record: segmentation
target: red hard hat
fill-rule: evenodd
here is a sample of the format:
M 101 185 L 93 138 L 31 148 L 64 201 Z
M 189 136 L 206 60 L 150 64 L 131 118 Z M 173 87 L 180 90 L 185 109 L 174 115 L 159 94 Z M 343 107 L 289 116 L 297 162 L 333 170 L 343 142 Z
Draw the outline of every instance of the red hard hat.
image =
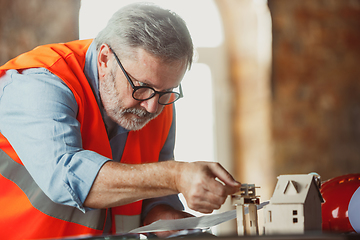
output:
M 360 233 L 360 173 L 358 174 L 350 174 L 337 177 L 322 183 L 320 190 L 324 200 L 322 207 L 322 227 L 323 231 L 342 232 L 356 232 Z

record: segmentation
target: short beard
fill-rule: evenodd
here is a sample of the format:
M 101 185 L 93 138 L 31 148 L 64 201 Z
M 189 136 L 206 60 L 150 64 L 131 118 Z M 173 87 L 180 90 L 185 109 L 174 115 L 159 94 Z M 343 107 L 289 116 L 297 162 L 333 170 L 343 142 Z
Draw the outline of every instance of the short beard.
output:
M 141 108 L 124 108 L 120 97 L 120 93 L 116 87 L 116 75 L 113 70 L 109 75 L 105 76 L 103 80 L 99 82 L 99 89 L 101 100 L 105 110 L 106 114 L 115 122 L 119 125 L 128 130 L 133 131 L 139 130 L 143 128 L 149 121 L 155 118 L 159 115 L 161 111 L 157 113 L 148 113 L 145 109 Z

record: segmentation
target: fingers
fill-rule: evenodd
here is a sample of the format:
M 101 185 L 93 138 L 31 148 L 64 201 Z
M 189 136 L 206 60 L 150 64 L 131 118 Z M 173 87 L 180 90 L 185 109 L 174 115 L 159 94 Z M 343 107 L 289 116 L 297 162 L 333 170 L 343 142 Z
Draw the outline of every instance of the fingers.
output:
M 218 163 L 212 163 L 208 165 L 214 175 L 225 184 L 228 185 L 235 187 L 240 187 L 241 185 L 240 183 L 233 178 L 231 174 L 227 171 Z
M 213 193 L 209 191 L 203 189 L 199 189 L 196 193 L 190 194 L 187 197 L 187 203 L 189 207 L 193 210 L 198 211 L 204 213 L 211 213 L 214 209 L 219 209 L 226 199 L 226 196 L 220 196 Z
M 214 193 L 215 194 L 219 196 L 225 196 L 236 193 L 237 192 L 240 190 L 241 184 L 233 186 L 229 185 L 227 185 L 221 181 L 220 181 L 217 177 L 210 180 L 205 187 L 209 187 L 208 188 L 209 191 L 213 191 Z
M 189 207 L 194 210 L 204 213 L 210 213 L 214 210 L 219 209 L 226 199 L 228 195 L 238 192 L 241 185 L 239 182 L 235 181 L 233 177 L 218 163 L 208 162 L 194 162 L 185 165 L 186 169 L 181 175 L 181 182 L 179 191 L 183 194 Z
M 188 203 L 188 207 L 193 210 L 196 211 L 206 214 L 211 213 L 215 210 L 221 209 L 220 208 L 223 203 L 217 203 L 204 200 L 202 201 L 198 201 L 191 203 L 193 202 Z
M 225 196 L 233 194 L 239 191 L 241 186 L 241 183 L 240 183 L 233 178 L 230 173 L 229 173 L 218 163 L 212 163 L 208 166 L 213 176 L 211 180 L 207 182 L 209 187 L 208 190 L 213 192 L 215 194 L 221 196 Z

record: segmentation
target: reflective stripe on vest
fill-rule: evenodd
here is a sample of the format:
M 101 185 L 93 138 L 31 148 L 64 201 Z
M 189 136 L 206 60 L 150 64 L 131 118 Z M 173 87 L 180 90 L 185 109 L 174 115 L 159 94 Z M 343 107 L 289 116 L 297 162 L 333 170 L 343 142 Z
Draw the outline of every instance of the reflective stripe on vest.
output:
M 66 221 L 80 224 L 93 229 L 102 230 L 104 225 L 104 221 L 99 221 L 99 219 L 105 220 L 106 210 L 95 210 L 84 213 L 76 208 L 68 206 L 55 203 L 48 198 L 38 186 L 23 165 L 17 163 L 7 155 L 4 151 L 0 149 L 0 160 L 2 163 L 0 166 L 0 174 L 4 177 L 17 184 L 20 189 L 24 192 L 31 203 L 36 209 L 42 212 L 47 215 L 52 216 L 56 216 L 56 218 Z
M 141 219 L 141 215 L 134 215 L 130 216 L 126 215 L 114 215 L 115 225 L 115 233 L 127 233 L 132 230 L 139 227 L 140 225 Z

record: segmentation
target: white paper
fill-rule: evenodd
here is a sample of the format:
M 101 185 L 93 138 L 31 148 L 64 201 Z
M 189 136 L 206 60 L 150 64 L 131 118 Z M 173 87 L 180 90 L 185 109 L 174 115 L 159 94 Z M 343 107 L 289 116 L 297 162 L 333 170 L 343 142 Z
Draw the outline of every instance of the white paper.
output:
M 219 224 L 226 221 L 236 218 L 236 210 L 231 210 L 233 211 L 228 211 L 223 213 L 210 215 L 206 216 L 196 217 L 192 217 L 180 219 L 170 220 L 160 220 L 146 226 L 135 229 L 129 232 L 133 233 L 156 232 L 161 231 L 180 230 L 185 229 L 208 228 Z
M 154 232 L 167 231 L 176 230 L 205 228 L 209 228 L 215 226 L 219 224 L 236 218 L 236 210 L 232 210 L 222 213 L 209 215 L 197 217 L 192 217 L 180 219 L 170 220 L 160 220 L 146 226 L 141 227 L 130 231 L 129 233 L 137 233 Z M 269 203 L 268 201 L 256 206 L 258 210 Z M 248 208 L 245 208 L 245 215 L 248 211 Z

